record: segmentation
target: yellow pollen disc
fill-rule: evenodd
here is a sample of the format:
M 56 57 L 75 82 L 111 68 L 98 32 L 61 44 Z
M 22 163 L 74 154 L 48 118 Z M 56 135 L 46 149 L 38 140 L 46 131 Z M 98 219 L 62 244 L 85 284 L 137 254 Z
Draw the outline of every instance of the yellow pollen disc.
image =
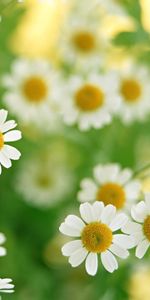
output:
M 143 230 L 144 234 L 149 241 L 150 241 L 150 216 L 148 216 L 145 220 L 143 226 Z
M 38 103 L 42 102 L 45 98 L 47 95 L 47 86 L 45 82 L 42 78 L 34 76 L 35 77 L 28 78 L 24 83 L 22 87 L 23 92 L 25 96 L 29 102 Z
M 84 246 L 89 252 L 100 253 L 106 251 L 110 246 L 112 242 L 113 237 L 112 232 L 107 225 L 97 222 L 93 223 L 91 223 L 85 226 L 85 227 L 83 230 L 81 237 L 82 242 Z
M 125 203 L 125 192 L 122 186 L 118 184 L 114 183 L 107 183 L 103 185 L 99 188 L 99 189 L 97 193 L 97 200 L 101 201 L 106 205 L 110 204 L 114 205 L 117 209 L 120 209 L 124 207 Z
M 85 31 L 81 32 L 75 33 L 72 39 L 73 44 L 76 48 L 77 49 L 82 52 L 84 53 L 88 53 L 92 51 L 95 47 L 95 38 L 92 33 L 88 32 L 83 32 Z
M 77 91 L 75 95 L 75 100 L 76 104 L 81 111 L 88 112 L 96 110 L 102 106 L 104 102 L 104 94 L 102 90 L 98 87 L 94 85 L 90 84 L 86 84 Z
M 4 137 L 2 133 L 0 131 L 0 150 L 3 148 L 4 144 Z
M 124 98 L 124 100 L 131 103 L 138 102 L 140 97 L 142 93 L 142 89 L 140 83 L 137 81 L 133 79 L 125 79 L 127 80 L 123 80 L 121 86 L 120 91 Z

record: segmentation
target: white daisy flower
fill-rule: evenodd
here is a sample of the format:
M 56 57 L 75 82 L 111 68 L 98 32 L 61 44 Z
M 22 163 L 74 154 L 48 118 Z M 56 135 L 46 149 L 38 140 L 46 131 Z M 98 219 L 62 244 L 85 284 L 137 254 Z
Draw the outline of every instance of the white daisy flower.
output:
M 116 112 L 120 103 L 119 98 L 116 93 L 116 89 L 117 85 L 116 78 L 114 72 L 107 75 L 99 75 L 95 74 L 89 75 L 89 77 L 85 79 L 74 75 L 71 79 L 64 84 L 61 90 L 61 95 L 58 100 L 60 108 L 64 121 L 68 125 L 73 125 L 77 123 L 81 131 L 82 130 L 88 130 L 92 127 L 96 129 L 103 127 L 105 125 L 110 123 L 112 119 L 112 115 Z M 64 100 L 63 102 L 62 97 Z
M 121 75 L 119 74 L 119 81 L 118 91 L 121 99 L 121 103 L 119 112 L 118 113 L 123 121 L 123 122 L 127 124 L 137 120 L 143 121 L 145 118 L 150 112 L 150 105 L 149 96 L 150 92 L 149 79 L 149 74 L 147 70 L 142 68 L 139 68 L 131 66 L 132 67 L 128 67 L 124 70 L 123 70 Z
M 131 236 L 135 241 L 137 246 L 136 249 L 136 257 L 140 258 L 140 260 L 144 256 L 148 249 L 150 245 L 150 193 L 145 194 L 145 201 L 141 201 L 136 205 L 133 206 L 131 210 L 131 215 L 133 219 L 135 222 L 129 221 L 123 228 L 123 232 L 130 234 Z
M 10 168 L 12 164 L 11 161 L 12 160 L 17 160 L 20 158 L 21 154 L 17 149 L 11 146 L 6 144 L 8 142 L 12 142 L 21 139 L 21 132 L 18 130 L 13 130 L 17 125 L 14 120 L 6 121 L 8 113 L 6 110 L 2 109 L 0 111 L 0 175 L 2 172 L 2 166 L 4 166 L 6 168 Z
M 91 13 L 92 12 L 92 8 L 87 15 L 81 13 L 82 8 L 81 6 L 81 11 L 73 12 L 65 23 L 60 33 L 59 46 L 58 48 L 59 50 L 61 60 L 67 63 L 73 64 L 73 66 L 80 70 L 82 69 L 87 70 L 91 69 L 93 67 L 99 69 L 103 64 L 105 56 L 105 50 L 109 43 L 109 41 L 106 35 L 101 29 L 100 22 L 100 15 L 99 18 L 95 15 L 95 13 L 93 17 Z M 97 13 L 97 10 L 94 12 Z
M 23 195 L 25 201 L 34 206 L 41 208 L 46 208 L 51 207 L 56 205 L 64 199 L 71 191 L 73 187 L 73 176 L 71 171 L 65 164 L 65 162 L 60 161 L 57 163 L 54 157 L 46 157 L 46 153 L 43 151 L 44 159 L 41 155 L 30 158 L 29 160 L 24 162 L 15 180 L 16 190 Z
M 14 291 L 14 284 L 12 284 L 12 279 L 8 278 L 3 278 L 5 279 L 0 278 L 0 293 L 13 293 Z
M 4 76 L 3 80 L 3 84 L 7 90 L 3 98 L 4 102 L 12 113 L 16 115 L 23 124 L 23 125 L 34 124 L 39 126 L 43 128 L 43 121 L 46 125 L 44 129 L 50 128 L 54 129 L 56 125 L 56 121 L 57 117 L 56 113 L 57 109 L 54 104 L 53 100 L 58 87 L 55 90 L 56 75 L 47 61 L 41 60 L 36 60 L 18 59 L 13 63 L 12 68 L 11 74 Z
M 127 168 L 125 169 L 121 169 L 120 165 L 116 164 L 108 164 L 104 165 L 97 165 L 93 171 L 94 179 L 86 178 L 81 181 L 81 189 L 78 194 L 78 198 L 80 202 L 92 202 L 97 200 L 102 202 L 106 205 L 110 204 L 114 205 L 118 209 L 129 209 L 133 203 L 133 201 L 136 201 L 139 195 L 141 186 L 140 182 L 137 180 L 133 180 L 132 177 L 133 174 L 131 170 Z
M 4 234 L 2 233 L 0 233 L 0 256 L 5 256 L 6 254 L 6 248 L 5 248 L 2 246 L 3 244 L 6 240 L 6 238 Z
M 128 249 L 133 247 L 133 241 L 131 237 L 127 235 L 120 233 L 114 233 L 119 230 L 127 221 L 127 217 L 124 213 L 116 214 L 116 208 L 112 205 L 108 205 L 104 207 L 104 203 L 95 201 L 93 205 L 86 203 L 80 205 L 80 210 L 81 218 L 74 215 L 69 215 L 61 225 L 59 229 L 63 234 L 73 237 L 76 237 L 77 239 L 67 243 L 63 246 L 62 250 L 62 254 L 69 257 L 69 263 L 74 267 L 78 267 L 85 259 L 85 265 L 87 273 L 93 276 L 96 274 L 98 267 L 98 256 L 100 255 L 102 263 L 104 267 L 107 271 L 112 273 L 114 271 L 118 268 L 118 263 L 115 257 L 115 255 L 123 259 L 127 258 L 129 254 Z

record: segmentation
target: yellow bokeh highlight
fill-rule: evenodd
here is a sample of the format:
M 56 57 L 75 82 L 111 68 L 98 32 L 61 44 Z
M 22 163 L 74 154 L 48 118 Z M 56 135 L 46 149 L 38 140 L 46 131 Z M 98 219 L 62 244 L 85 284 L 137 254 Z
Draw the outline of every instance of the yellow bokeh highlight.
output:
M 46 58 L 50 57 L 54 55 L 54 50 L 53 45 L 56 43 L 62 23 L 66 15 L 69 8 L 64 2 L 60 0 L 56 0 L 51 4 L 46 1 L 42 3 L 42 1 L 32 0 L 27 0 L 24 5 L 25 12 L 20 21 L 19 24 L 10 41 L 10 47 L 16 54 L 25 56 L 30 57 L 42 57 Z
M 149 300 L 150 298 L 150 270 L 148 269 L 142 269 L 142 268 L 134 274 L 133 275 L 130 282 L 129 291 L 130 296 L 129 299 L 132 300 Z
M 143 26 L 146 31 L 150 31 L 150 0 L 140 0 L 142 11 L 142 20 Z

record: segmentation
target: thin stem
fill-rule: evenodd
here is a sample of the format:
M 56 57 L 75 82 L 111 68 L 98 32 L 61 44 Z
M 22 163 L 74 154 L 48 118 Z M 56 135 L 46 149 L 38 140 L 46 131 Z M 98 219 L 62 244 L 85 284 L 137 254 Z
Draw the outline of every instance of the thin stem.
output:
M 135 177 L 139 175 L 141 173 L 147 170 L 148 169 L 150 169 L 150 163 L 149 163 L 144 166 L 138 169 L 133 173 L 133 177 Z

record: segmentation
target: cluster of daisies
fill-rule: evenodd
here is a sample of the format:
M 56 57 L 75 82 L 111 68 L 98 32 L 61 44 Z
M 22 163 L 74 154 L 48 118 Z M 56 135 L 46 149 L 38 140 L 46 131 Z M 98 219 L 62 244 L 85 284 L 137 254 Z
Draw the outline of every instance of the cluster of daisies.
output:
M 81 189 L 78 194 L 78 200 L 83 203 L 80 206 L 80 213 L 81 217 L 74 215 L 67 216 L 59 228 L 60 232 L 75 239 L 68 242 L 62 248 L 62 255 L 69 257 L 69 262 L 72 267 L 78 267 L 85 259 L 85 265 L 87 273 L 91 275 L 96 275 L 98 268 L 98 258 L 100 257 L 103 265 L 106 270 L 111 273 L 118 269 L 118 263 L 116 257 L 123 259 L 126 259 L 129 255 L 129 249 L 136 247 L 135 256 L 142 259 L 150 245 L 150 194 L 145 194 L 145 200 L 139 202 L 141 194 L 141 184 L 139 180 L 133 179 L 133 172 L 129 169 L 123 169 L 117 164 L 109 164 L 107 165 L 99 165 L 94 168 L 93 179 L 89 178 L 84 179 L 81 183 Z
M 85 10 L 86 1 L 74 1 L 68 17 L 62 26 L 56 50 L 59 62 L 59 70 L 47 60 L 19 58 L 13 62 L 9 73 L 4 76 L 2 83 L 6 90 L 2 99 L 4 104 L 19 120 L 22 125 L 35 125 L 40 129 L 48 131 L 59 131 L 63 129 L 62 123 L 71 126 L 77 125 L 82 132 L 93 128 L 98 129 L 108 124 L 110 124 L 114 116 L 119 117 L 126 125 L 136 120 L 142 121 L 150 115 L 150 105 L 149 96 L 150 92 L 149 79 L 149 71 L 145 68 L 137 64 L 133 59 L 124 64 L 119 70 L 115 69 L 108 69 L 106 58 L 106 53 L 108 53 L 111 46 L 111 38 L 101 29 L 101 21 L 105 15 L 112 14 L 125 14 L 121 1 L 110 0 L 108 1 L 94 0 L 89 9 Z
M 114 115 L 118 115 L 123 122 L 129 123 L 135 120 L 144 120 L 150 113 L 150 104 L 149 97 L 150 91 L 148 71 L 140 67 L 128 67 L 120 73 L 111 70 L 104 73 L 90 71 L 85 74 L 75 74 L 64 80 L 63 76 L 54 71 L 47 61 L 41 61 L 19 59 L 12 64 L 12 72 L 4 77 L 3 81 L 6 91 L 3 97 L 3 102 L 7 107 L 20 121 L 24 125 L 34 124 L 39 128 L 43 128 L 44 121 L 44 129 L 50 131 L 62 130 L 62 119 L 66 125 L 78 125 L 81 130 L 88 130 L 92 127 L 96 129 L 101 128 L 105 125 L 110 123 Z

